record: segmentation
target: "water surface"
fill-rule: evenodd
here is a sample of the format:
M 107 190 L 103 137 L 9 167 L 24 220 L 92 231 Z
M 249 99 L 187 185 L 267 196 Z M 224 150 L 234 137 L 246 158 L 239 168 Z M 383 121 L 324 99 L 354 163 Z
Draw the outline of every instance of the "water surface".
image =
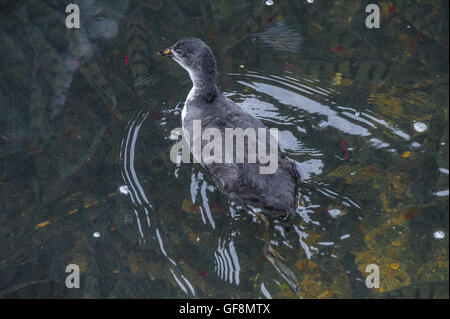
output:
M 281 150 L 295 162 L 301 178 L 297 214 L 288 227 L 279 220 L 272 221 L 270 241 L 298 280 L 302 298 L 448 298 L 448 1 L 403 1 L 381 2 L 381 29 L 365 28 L 365 1 L 277 1 L 270 7 L 263 1 L 78 1 L 82 15 L 80 30 L 65 29 L 65 2 L 52 0 L 2 2 L 0 29 L 0 166 L 0 298 L 298 298 L 296 294 L 263 255 L 263 228 L 250 211 L 226 200 L 210 176 L 195 164 L 174 164 L 169 160 L 171 130 L 180 126 L 182 105 L 192 85 L 187 73 L 174 62 L 155 55 L 185 35 L 202 38 L 212 49 L 218 59 L 218 85 L 225 95 L 268 126 L 279 129 Z M 81 272 L 81 289 L 65 288 L 66 265 L 77 264 Z M 365 283 L 369 263 L 380 268 L 380 288 L 368 289 Z

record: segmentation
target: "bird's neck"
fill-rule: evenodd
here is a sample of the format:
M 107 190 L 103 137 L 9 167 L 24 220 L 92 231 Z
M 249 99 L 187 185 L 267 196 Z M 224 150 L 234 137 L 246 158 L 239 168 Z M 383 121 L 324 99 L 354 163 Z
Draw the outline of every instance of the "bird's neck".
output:
M 215 73 L 213 74 L 205 73 L 207 72 L 200 74 L 199 72 L 188 70 L 194 89 L 214 88 L 216 85 Z
M 219 92 L 216 83 L 215 74 L 199 74 L 193 71 L 189 71 L 190 78 L 193 84 L 193 88 L 189 94 L 190 97 L 199 96 L 203 97 L 207 101 L 213 100 L 218 93 Z

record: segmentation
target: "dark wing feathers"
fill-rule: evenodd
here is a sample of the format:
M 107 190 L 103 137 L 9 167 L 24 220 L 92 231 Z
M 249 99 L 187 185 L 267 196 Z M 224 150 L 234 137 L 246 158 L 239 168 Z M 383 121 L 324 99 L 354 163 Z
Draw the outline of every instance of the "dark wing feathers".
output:
M 273 211 L 288 212 L 293 215 L 295 211 L 295 198 L 297 174 L 294 163 L 283 157 L 278 147 L 278 170 L 273 174 L 259 174 L 259 168 L 261 164 L 257 160 L 256 164 L 247 163 L 247 147 L 245 153 L 245 163 L 200 163 L 204 168 L 221 182 L 224 189 L 230 198 L 244 203 L 245 204 L 250 204 Z M 208 127 L 212 127 L 220 129 L 222 134 L 222 149 L 224 154 L 225 132 L 225 128 L 240 128 L 245 129 L 250 127 L 255 129 L 260 128 L 266 128 L 262 122 L 248 114 L 234 103 L 221 96 L 217 98 L 214 104 L 204 105 L 197 107 L 195 101 L 192 100 L 189 111 L 190 115 L 186 117 L 183 125 L 187 128 L 191 127 L 190 133 L 192 137 L 192 120 L 201 118 L 203 130 Z M 203 147 L 209 141 L 202 141 Z

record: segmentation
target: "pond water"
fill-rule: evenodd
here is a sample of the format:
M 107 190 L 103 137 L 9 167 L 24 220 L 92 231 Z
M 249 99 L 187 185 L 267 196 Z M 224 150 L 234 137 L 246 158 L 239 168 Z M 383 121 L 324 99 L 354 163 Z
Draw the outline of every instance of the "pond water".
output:
M 0 187 L 0 298 L 448 298 L 448 220 L 449 174 L 448 119 L 448 1 L 380 1 L 380 29 L 368 29 L 365 24 L 367 1 L 203 1 L 124 1 L 80 0 L 81 29 L 65 28 L 65 1 L 49 0 L 17 1 L 0 0 Z M 270 242 L 282 258 L 282 265 L 294 274 L 300 288 L 297 294 L 264 255 L 264 228 L 250 211 L 226 199 L 210 176 L 197 164 L 175 164 L 170 161 L 171 130 L 181 126 L 181 107 L 192 85 L 187 73 L 170 59 L 158 57 L 156 53 L 186 36 L 203 38 L 217 57 L 218 86 L 227 97 L 269 126 L 278 129 L 280 148 L 296 165 L 300 176 L 296 217 L 289 221 L 271 220 Z M 66 266 L 75 263 L 80 268 L 80 289 L 66 289 Z M 366 287 L 366 266 L 374 264 L 380 275 L 379 289 Z

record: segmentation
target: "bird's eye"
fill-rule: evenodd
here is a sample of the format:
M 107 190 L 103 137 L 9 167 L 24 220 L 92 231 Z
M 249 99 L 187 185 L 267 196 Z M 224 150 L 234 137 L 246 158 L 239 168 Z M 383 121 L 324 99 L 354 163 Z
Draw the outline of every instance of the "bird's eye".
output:
M 182 55 L 182 54 L 181 50 L 177 49 L 175 51 L 178 55 Z

